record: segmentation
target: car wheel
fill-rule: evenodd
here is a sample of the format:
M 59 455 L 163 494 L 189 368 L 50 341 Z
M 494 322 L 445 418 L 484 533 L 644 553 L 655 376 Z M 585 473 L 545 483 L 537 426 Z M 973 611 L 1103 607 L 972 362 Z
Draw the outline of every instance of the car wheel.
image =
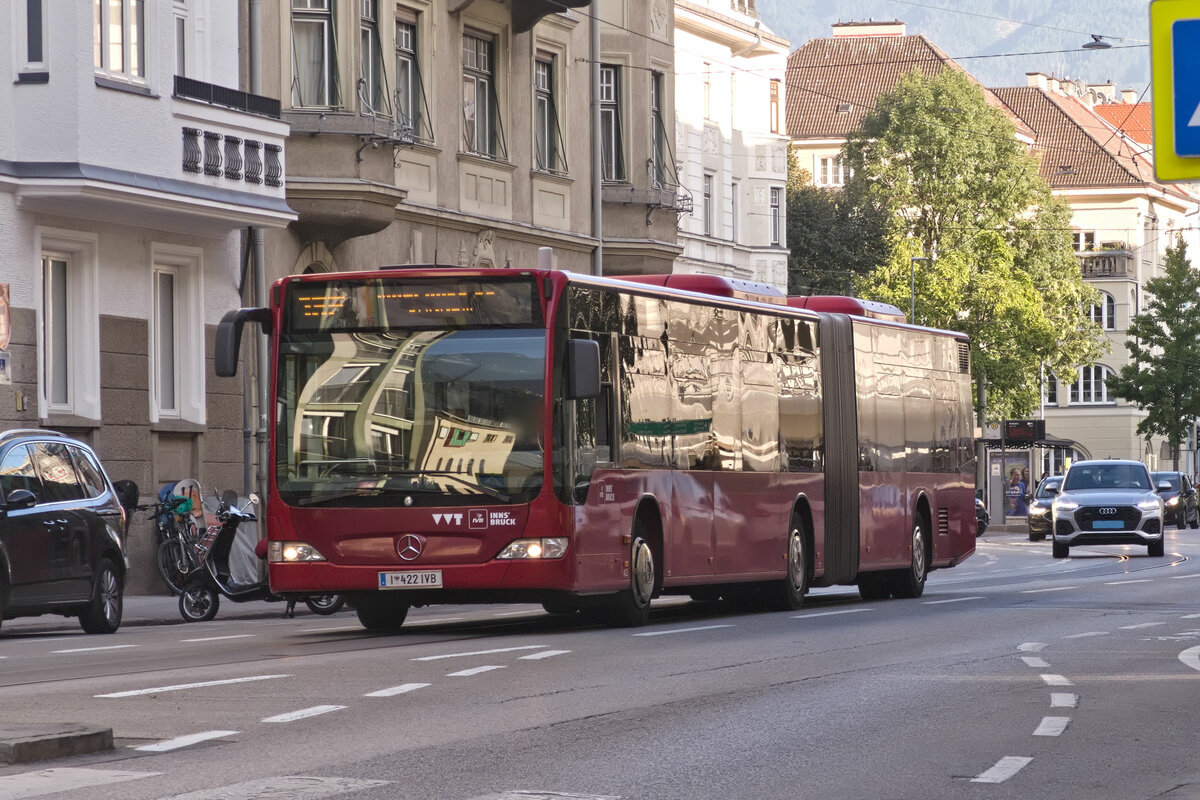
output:
M 911 544 L 912 551 L 910 569 L 895 572 L 891 579 L 893 584 L 892 593 L 897 598 L 917 598 L 922 595 L 927 577 L 928 566 L 927 562 L 926 535 L 923 517 L 918 516 L 914 522 Z
M 1147 546 L 1147 555 L 1150 557 L 1163 557 L 1165 550 L 1165 540 L 1161 538 L 1156 541 L 1150 541 Z
M 770 585 L 766 590 L 766 605 L 770 610 L 783 611 L 795 610 L 800 608 L 807 590 L 807 558 L 803 533 L 798 525 L 793 525 L 789 534 L 787 560 L 788 571 L 785 578 Z
M 1196 508 L 1193 517 L 1193 522 L 1191 526 L 1194 530 L 1200 528 L 1200 508 Z
M 610 624 L 620 627 L 636 627 L 644 624 L 648 620 L 649 609 L 655 586 L 656 574 L 653 549 L 639 530 L 635 530 L 630 552 L 630 586 L 608 601 L 607 616 Z
M 123 588 L 120 574 L 111 560 L 104 558 L 99 561 L 91 596 L 87 606 L 80 615 L 80 623 L 83 630 L 90 634 L 107 634 L 116 632 L 120 626 L 123 609 Z
M 1057 559 L 1060 558 L 1066 558 L 1069 554 L 1069 545 L 1058 541 L 1056 538 L 1052 542 L 1052 557 Z
M 356 600 L 354 604 L 356 614 L 361 625 L 367 630 L 372 632 L 389 633 L 398 631 L 402 626 L 409 610 L 409 604 L 397 602 L 363 602 Z

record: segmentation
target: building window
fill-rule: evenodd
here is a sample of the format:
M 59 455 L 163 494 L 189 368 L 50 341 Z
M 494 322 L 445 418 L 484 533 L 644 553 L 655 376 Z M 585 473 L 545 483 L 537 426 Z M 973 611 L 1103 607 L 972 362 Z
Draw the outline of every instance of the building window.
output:
M 293 61 L 292 92 L 292 104 L 294 108 L 333 107 L 339 104 L 337 88 L 337 64 L 333 22 L 335 0 L 291 0 L 292 6 L 291 16 Z
M 781 81 L 773 78 L 770 82 L 769 115 L 769 131 L 776 134 L 782 133 L 782 128 L 780 114 L 780 87 Z
M 176 270 L 169 267 L 159 267 L 154 270 L 153 282 L 154 292 L 154 325 L 155 351 L 154 388 L 159 416 L 178 416 L 178 377 L 176 366 L 179 358 L 178 339 L 175 322 L 177 315 Z
M 22 51 L 20 57 L 20 73 L 45 72 L 48 62 L 47 54 L 48 46 L 46 35 L 44 0 L 24 0 L 18 6 L 18 12 L 24 12 L 24 19 L 18 22 L 18 30 L 23 29 L 25 35 L 18 40 Z
M 1072 404 L 1105 404 L 1109 402 L 1106 383 L 1109 371 L 1106 367 L 1099 365 L 1080 368 L 1078 381 L 1071 385 L 1070 400 Z
M 713 187 L 714 181 L 714 175 L 710 173 L 703 174 L 702 193 L 702 231 L 705 236 L 713 236 L 715 227 L 714 220 Z
M 187 41 L 187 11 L 186 2 L 176 0 L 174 8 L 175 44 L 176 49 L 175 56 L 175 74 L 184 77 L 188 76 L 187 61 L 188 50 Z
M 601 65 L 600 72 L 601 133 L 602 177 L 604 181 L 624 181 L 626 177 L 624 164 L 620 105 L 621 99 L 620 83 L 621 69 L 618 65 Z
M 652 185 L 656 188 L 662 188 L 666 183 L 666 142 L 662 103 L 663 99 L 663 72 L 651 71 L 650 76 L 651 149 L 650 158 L 650 169 Z
M 1105 330 L 1112 331 L 1116 329 L 1115 310 L 1115 299 L 1113 295 L 1102 291 L 1101 293 L 1102 297 L 1101 302 L 1090 307 L 1089 314 L 1091 320 Z
M 143 82 L 146 76 L 146 6 L 144 0 L 93 0 L 94 60 L 95 69 L 108 77 Z
M 200 251 L 194 248 L 152 245 L 150 354 L 151 422 L 166 418 L 205 423 L 204 359 L 193 355 L 204 352 L 203 320 Z
M 489 157 L 503 159 L 507 157 L 502 132 L 495 88 L 495 42 L 493 38 L 479 34 L 463 34 L 463 90 L 464 146 L 466 151 Z
M 769 191 L 770 207 L 770 214 L 769 218 L 770 226 L 770 244 L 777 246 L 782 244 L 782 190 L 778 187 L 771 187 Z
M 711 119 L 712 70 L 711 62 L 703 62 L 702 106 L 703 116 L 706 119 Z
M 534 87 L 535 91 L 534 122 L 535 161 L 537 169 L 544 171 L 565 174 L 567 169 L 562 138 L 558 118 L 555 90 L 556 60 L 554 56 L 549 54 L 539 54 L 534 63 Z
M 1077 231 L 1073 233 L 1074 249 L 1079 252 L 1095 251 L 1096 235 L 1095 231 Z
M 360 0 L 360 46 L 361 56 L 360 101 L 361 111 L 364 115 L 373 116 L 381 114 L 389 115 L 386 85 L 386 79 L 384 74 L 382 50 L 378 26 L 378 0 Z
M 90 419 L 100 419 L 99 338 L 98 289 L 96 275 L 96 236 L 49 229 L 37 229 L 40 240 L 40 290 L 38 307 L 39 361 L 39 416 L 46 417 L 52 414 L 67 414 Z
M 844 159 L 840 155 L 829 157 L 823 157 L 818 160 L 817 186 L 836 187 L 844 186 L 848 172 L 845 166 Z
M 731 237 L 733 242 L 738 243 L 740 231 L 739 220 L 739 197 L 740 185 L 736 180 L 731 183 Z
M 1043 386 L 1043 403 L 1046 405 L 1057 405 L 1057 391 L 1058 383 L 1052 374 L 1045 379 Z
M 396 113 L 402 136 L 409 133 L 415 141 L 432 143 L 433 137 L 418 56 L 418 27 L 415 15 L 397 21 L 395 38 L 396 58 Z M 396 13 L 403 13 L 402 9 Z

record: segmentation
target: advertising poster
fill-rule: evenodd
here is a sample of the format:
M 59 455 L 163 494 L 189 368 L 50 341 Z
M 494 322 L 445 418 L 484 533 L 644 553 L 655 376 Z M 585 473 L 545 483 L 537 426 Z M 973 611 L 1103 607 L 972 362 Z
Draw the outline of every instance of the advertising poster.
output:
M 1031 493 L 1030 456 L 1029 452 L 1013 452 L 1003 453 L 991 452 L 990 457 L 990 472 L 994 480 L 997 475 L 1001 483 L 1004 513 L 1005 517 L 1026 517 L 1028 509 L 1028 497 Z

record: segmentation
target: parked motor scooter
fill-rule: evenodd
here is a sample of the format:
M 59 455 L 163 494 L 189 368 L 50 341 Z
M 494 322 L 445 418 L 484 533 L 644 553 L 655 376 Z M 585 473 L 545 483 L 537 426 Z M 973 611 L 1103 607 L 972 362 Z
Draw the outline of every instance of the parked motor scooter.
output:
M 247 507 L 258 504 L 258 497 L 252 492 L 248 503 L 238 508 L 236 492 L 228 491 L 222 495 L 216 516 L 218 524 L 208 528 L 201 538 L 200 546 L 203 552 L 203 564 L 187 576 L 179 600 L 179 612 L 186 622 L 202 622 L 211 620 L 216 616 L 222 596 L 236 603 L 262 600 L 279 601 L 285 599 L 272 593 L 266 578 L 248 583 L 238 581 L 232 574 L 230 559 L 238 528 L 243 522 L 256 521 L 257 516 Z M 313 613 L 325 615 L 336 613 L 344 606 L 344 599 L 339 595 L 323 595 L 304 598 L 304 602 Z M 286 617 L 294 616 L 295 599 L 287 599 Z

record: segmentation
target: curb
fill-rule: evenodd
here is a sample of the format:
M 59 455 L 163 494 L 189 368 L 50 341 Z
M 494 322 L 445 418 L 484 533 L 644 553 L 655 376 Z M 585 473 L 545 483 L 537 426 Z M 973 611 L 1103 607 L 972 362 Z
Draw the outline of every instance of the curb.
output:
M 113 749 L 113 729 L 82 725 L 23 725 L 10 728 L 0 728 L 0 766 L 59 758 Z

